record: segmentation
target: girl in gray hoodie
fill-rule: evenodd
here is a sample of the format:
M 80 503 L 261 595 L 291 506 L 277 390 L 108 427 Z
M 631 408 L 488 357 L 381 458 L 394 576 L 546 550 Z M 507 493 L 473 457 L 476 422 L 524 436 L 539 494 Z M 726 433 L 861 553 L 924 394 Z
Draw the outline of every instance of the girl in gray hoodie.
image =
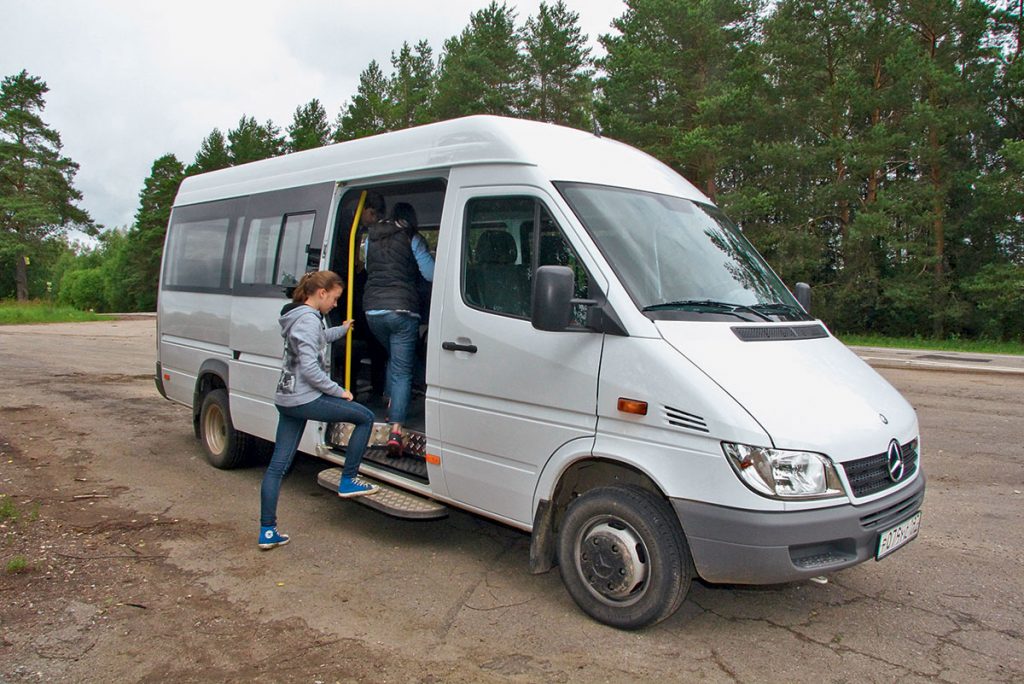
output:
M 274 451 L 261 485 L 261 514 L 259 548 L 268 549 L 288 543 L 289 537 L 277 531 L 276 511 L 282 479 L 291 465 L 308 420 L 350 423 L 356 425 L 348 445 L 338 495 L 344 498 L 373 494 L 378 487 L 357 480 L 356 476 L 373 427 L 374 413 L 354 400 L 352 393 L 332 380 L 327 371 L 328 345 L 342 338 L 350 328 L 352 320 L 333 328 L 326 328 L 324 316 L 336 306 L 343 290 L 341 278 L 331 271 L 305 273 L 295 287 L 292 301 L 283 308 L 279 320 L 284 340 L 282 371 L 275 395 L 279 418 Z

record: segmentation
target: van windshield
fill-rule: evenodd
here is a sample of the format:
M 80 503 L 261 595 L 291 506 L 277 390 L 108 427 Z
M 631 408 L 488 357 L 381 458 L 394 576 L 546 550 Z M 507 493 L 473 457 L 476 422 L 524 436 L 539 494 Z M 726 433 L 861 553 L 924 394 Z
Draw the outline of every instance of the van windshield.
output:
M 756 321 L 806 320 L 810 318 L 735 225 L 716 208 L 680 198 L 635 190 L 574 183 L 556 183 L 557 187 L 610 263 L 636 304 L 652 318 L 721 320 L 725 318 Z

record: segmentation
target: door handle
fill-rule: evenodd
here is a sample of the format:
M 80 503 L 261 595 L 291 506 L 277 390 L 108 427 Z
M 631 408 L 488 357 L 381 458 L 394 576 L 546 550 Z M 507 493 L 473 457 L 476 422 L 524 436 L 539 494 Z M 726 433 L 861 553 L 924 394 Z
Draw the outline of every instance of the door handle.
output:
M 446 341 L 442 343 L 442 350 L 457 352 L 460 351 L 470 353 L 476 353 L 478 350 L 477 346 L 472 344 L 461 344 L 449 341 Z

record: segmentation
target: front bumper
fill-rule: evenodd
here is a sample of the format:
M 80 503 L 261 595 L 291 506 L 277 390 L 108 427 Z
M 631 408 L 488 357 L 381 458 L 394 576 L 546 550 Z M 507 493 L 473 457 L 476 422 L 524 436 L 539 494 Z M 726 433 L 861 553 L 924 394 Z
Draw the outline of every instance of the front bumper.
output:
M 870 503 L 857 506 L 850 504 L 814 510 L 783 512 L 762 512 L 730 508 L 683 499 L 670 499 L 688 540 L 697 573 L 708 582 L 738 584 L 771 584 L 800 580 L 849 567 L 874 557 L 879 533 L 907 519 L 921 509 L 926 482 L 922 471 L 908 487 Z

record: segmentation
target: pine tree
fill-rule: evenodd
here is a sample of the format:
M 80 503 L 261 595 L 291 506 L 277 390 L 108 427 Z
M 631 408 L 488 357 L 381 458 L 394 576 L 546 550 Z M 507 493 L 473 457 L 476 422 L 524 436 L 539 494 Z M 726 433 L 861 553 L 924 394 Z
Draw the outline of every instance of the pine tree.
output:
M 314 98 L 306 105 L 296 108 L 293 117 L 293 122 L 288 127 L 288 138 L 287 149 L 291 152 L 316 148 L 329 144 L 331 140 L 331 131 L 326 111 L 318 99 Z
M 430 109 L 435 89 L 435 70 L 432 50 L 427 41 L 423 40 L 417 43 L 414 49 L 405 41 L 397 54 L 392 51 L 391 60 L 393 71 L 388 83 L 388 96 L 391 106 L 390 114 L 394 128 L 402 129 L 432 121 Z
M 74 204 L 83 196 L 72 184 L 79 165 L 63 155 L 60 134 L 46 125 L 41 116 L 48 87 L 40 78 L 32 76 L 24 70 L 18 74 L 4 78 L 0 85 L 0 239 L 4 248 L 15 252 L 15 287 L 17 300 L 22 301 L 28 299 L 27 259 L 47 237 L 63 234 L 73 224 L 94 231 L 91 220 L 86 212 Z
M 587 43 L 588 39 L 579 26 L 579 14 L 568 9 L 563 0 L 557 0 L 553 6 L 541 1 L 537 16 L 527 18 L 523 38 L 526 54 L 526 66 L 528 78 L 525 88 L 525 111 L 529 118 L 582 128 L 591 128 L 594 64 Z
M 374 59 L 361 74 L 357 93 L 349 103 L 343 107 L 337 118 L 333 139 L 337 142 L 346 141 L 392 130 L 393 117 L 388 96 L 388 83 L 378 63 Z
M 211 133 L 203 140 L 192 164 L 187 168 L 187 175 L 193 175 L 226 168 L 232 163 L 226 139 L 220 129 L 215 127 Z
M 518 115 L 524 110 L 523 93 L 526 75 L 524 59 L 520 51 L 521 36 L 515 26 L 516 12 L 503 3 L 499 5 L 493 0 L 489 6 L 472 14 L 468 25 L 459 36 L 448 39 L 445 43 L 438 74 L 434 113 L 436 119 L 445 119 L 474 114 Z
M 757 0 L 628 0 L 626 13 L 612 22 L 621 35 L 603 35 L 600 40 L 609 54 L 600 62 L 606 74 L 600 83 L 602 96 L 598 102 L 599 118 L 607 134 L 640 147 L 681 172 L 713 199 L 717 196 L 717 176 L 729 166 L 729 151 L 737 148 L 731 138 L 737 117 L 742 114 L 739 86 L 732 81 L 746 46 L 752 42 L 752 26 L 760 6 Z
M 237 128 L 228 131 L 228 150 L 232 165 L 237 165 L 277 156 L 284 152 L 284 140 L 278 127 L 269 120 L 263 125 L 258 124 L 254 117 L 248 117 L 244 115 L 240 118 Z
M 139 205 L 132 228 L 127 234 L 124 249 L 124 276 L 114 280 L 124 300 L 111 303 L 116 308 L 128 307 L 132 310 L 155 311 L 157 287 L 163 247 L 168 223 L 175 196 L 185 174 L 185 166 L 172 154 L 167 154 L 156 159 L 139 195 Z
M 904 198 L 904 206 L 912 210 L 904 217 L 916 247 L 925 247 L 927 254 L 919 249 L 914 255 L 929 267 L 932 277 L 927 287 L 932 333 L 938 339 L 960 324 L 961 311 L 955 307 L 956 258 L 946 247 L 963 243 L 963 207 L 970 204 L 982 158 L 990 153 L 990 112 L 994 105 L 994 93 L 996 54 L 984 41 L 991 19 L 991 8 L 980 0 L 900 0 L 893 3 L 893 21 L 913 34 L 913 45 L 902 55 L 900 77 L 913 86 L 913 105 L 901 124 L 910 140 L 908 168 L 919 180 Z
M 842 277 L 850 229 L 856 215 L 863 181 L 856 166 L 857 146 L 871 108 L 868 69 L 864 59 L 866 3 L 859 0 L 781 0 L 763 26 L 763 40 L 760 53 L 767 89 L 760 100 L 767 105 L 762 117 L 774 123 L 759 130 L 744 187 L 735 191 L 741 195 L 756 192 L 771 208 L 769 214 L 743 217 L 745 229 L 773 260 L 786 264 L 784 278 L 833 285 Z M 864 263 L 850 274 L 857 301 L 873 307 L 878 293 L 877 270 Z M 827 289 L 828 300 L 818 304 L 832 315 L 845 292 L 842 286 Z M 867 314 L 847 300 L 842 302 L 842 313 L 853 319 Z M 832 324 L 841 326 L 847 319 L 829 318 Z

